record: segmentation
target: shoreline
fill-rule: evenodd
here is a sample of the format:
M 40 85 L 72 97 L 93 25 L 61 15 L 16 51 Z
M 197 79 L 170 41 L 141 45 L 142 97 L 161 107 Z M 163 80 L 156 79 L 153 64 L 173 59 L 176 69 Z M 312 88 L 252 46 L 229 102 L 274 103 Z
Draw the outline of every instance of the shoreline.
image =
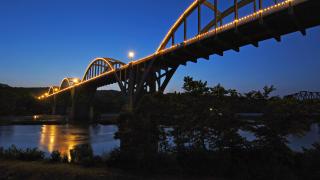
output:
M 105 115 L 101 115 L 98 119 L 91 121 L 69 121 L 67 117 L 66 116 L 58 115 L 36 115 L 30 116 L 32 115 L 26 116 L 13 116 L 15 115 L 9 116 L 0 116 L 0 126 L 13 125 L 56 125 L 77 124 L 96 124 L 109 125 L 113 125 L 117 124 L 117 119 L 118 121 L 119 114 L 103 114 Z

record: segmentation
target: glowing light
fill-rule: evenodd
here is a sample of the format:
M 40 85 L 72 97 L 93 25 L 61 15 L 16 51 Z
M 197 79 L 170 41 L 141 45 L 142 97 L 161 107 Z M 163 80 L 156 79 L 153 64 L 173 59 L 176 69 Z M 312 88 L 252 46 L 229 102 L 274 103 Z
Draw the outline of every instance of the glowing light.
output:
M 79 83 L 81 81 L 79 79 L 75 78 L 72 80 L 74 83 Z
M 133 59 L 135 55 L 135 52 L 131 51 L 129 51 L 128 56 L 130 59 Z
M 58 88 L 54 88 L 54 92 L 57 92 L 59 89 Z

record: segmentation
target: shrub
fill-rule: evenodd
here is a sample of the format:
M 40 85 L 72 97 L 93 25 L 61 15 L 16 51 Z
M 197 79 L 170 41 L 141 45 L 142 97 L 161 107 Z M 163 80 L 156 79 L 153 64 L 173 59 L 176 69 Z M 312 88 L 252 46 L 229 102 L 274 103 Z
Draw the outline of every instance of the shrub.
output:
M 9 159 L 13 159 L 29 161 L 43 160 L 44 158 L 44 152 L 39 150 L 36 148 L 28 148 L 25 150 L 17 148 L 15 145 L 11 145 L 9 148 L 3 151 L 3 157 Z
M 55 162 L 61 162 L 62 160 L 61 153 L 58 151 L 53 151 L 51 154 L 51 156 L 50 161 Z
M 75 148 L 71 150 L 70 149 L 71 161 L 73 163 L 77 163 L 86 166 L 91 166 L 93 163 L 93 151 L 91 146 L 87 144 L 85 144 L 81 145 L 75 146 Z
M 4 148 L 2 147 L 0 147 L 0 158 L 2 158 L 4 154 Z
M 66 163 L 70 162 L 69 161 L 68 155 L 66 154 L 65 153 L 62 157 L 61 162 Z

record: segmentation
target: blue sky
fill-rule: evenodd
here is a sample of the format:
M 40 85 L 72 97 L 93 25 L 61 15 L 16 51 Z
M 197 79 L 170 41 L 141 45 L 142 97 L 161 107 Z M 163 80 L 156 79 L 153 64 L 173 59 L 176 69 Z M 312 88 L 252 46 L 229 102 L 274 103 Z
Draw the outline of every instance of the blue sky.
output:
M 139 58 L 152 54 L 156 49 L 171 26 L 193 0 L 164 0 L 160 1 L 146 0 L 125 0 L 121 1 L 101 0 L 0 0 L 0 83 L 5 83 L 14 86 L 49 86 L 53 84 L 58 85 L 64 77 L 82 77 L 87 66 L 95 57 L 110 57 L 128 62 L 127 54 L 129 50 L 134 50 Z M 320 91 L 320 80 L 319 76 L 320 62 L 320 48 L 319 44 L 320 32 L 320 26 L 307 30 L 307 36 L 303 36 L 299 33 L 295 33 L 284 36 L 280 44 L 273 39 L 261 42 L 259 49 L 252 46 L 242 47 L 240 53 L 229 51 L 222 57 L 218 56 L 211 56 L 210 61 L 200 60 L 198 64 L 191 63 L 180 67 L 167 88 L 167 91 L 180 91 L 184 76 L 189 75 L 197 79 L 208 81 L 209 86 L 220 83 L 227 88 L 236 88 L 242 93 L 252 89 L 260 89 L 265 85 L 275 85 L 278 90 L 276 93 L 282 95 L 302 90 Z M 224 4 L 220 4 L 221 8 L 230 6 L 225 0 Z

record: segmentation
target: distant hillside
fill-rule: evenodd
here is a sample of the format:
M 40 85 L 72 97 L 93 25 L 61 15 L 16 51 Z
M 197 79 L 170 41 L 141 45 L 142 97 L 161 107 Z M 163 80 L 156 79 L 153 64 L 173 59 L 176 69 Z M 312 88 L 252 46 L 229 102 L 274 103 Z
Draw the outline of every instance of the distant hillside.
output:
M 11 87 L 9 85 L 0 83 L 0 88 L 6 88 Z
M 11 87 L 7 85 L 1 84 L 0 87 L 0 115 L 29 115 L 47 113 L 49 108 L 47 105 L 39 101 L 35 98 L 41 94 L 42 94 L 48 90 L 48 88 L 41 88 L 43 87 L 35 88 L 21 88 Z
M 49 87 L 35 87 L 31 88 L 17 87 L 11 87 L 5 84 L 0 84 L 0 116 L 7 115 L 25 115 L 42 114 L 46 114 L 50 113 L 51 108 L 50 104 L 49 104 L 44 101 L 40 101 L 35 98 L 48 91 Z M 119 112 L 124 103 L 124 98 L 121 93 L 122 92 L 110 90 L 98 90 L 95 95 L 94 104 L 96 113 Z

